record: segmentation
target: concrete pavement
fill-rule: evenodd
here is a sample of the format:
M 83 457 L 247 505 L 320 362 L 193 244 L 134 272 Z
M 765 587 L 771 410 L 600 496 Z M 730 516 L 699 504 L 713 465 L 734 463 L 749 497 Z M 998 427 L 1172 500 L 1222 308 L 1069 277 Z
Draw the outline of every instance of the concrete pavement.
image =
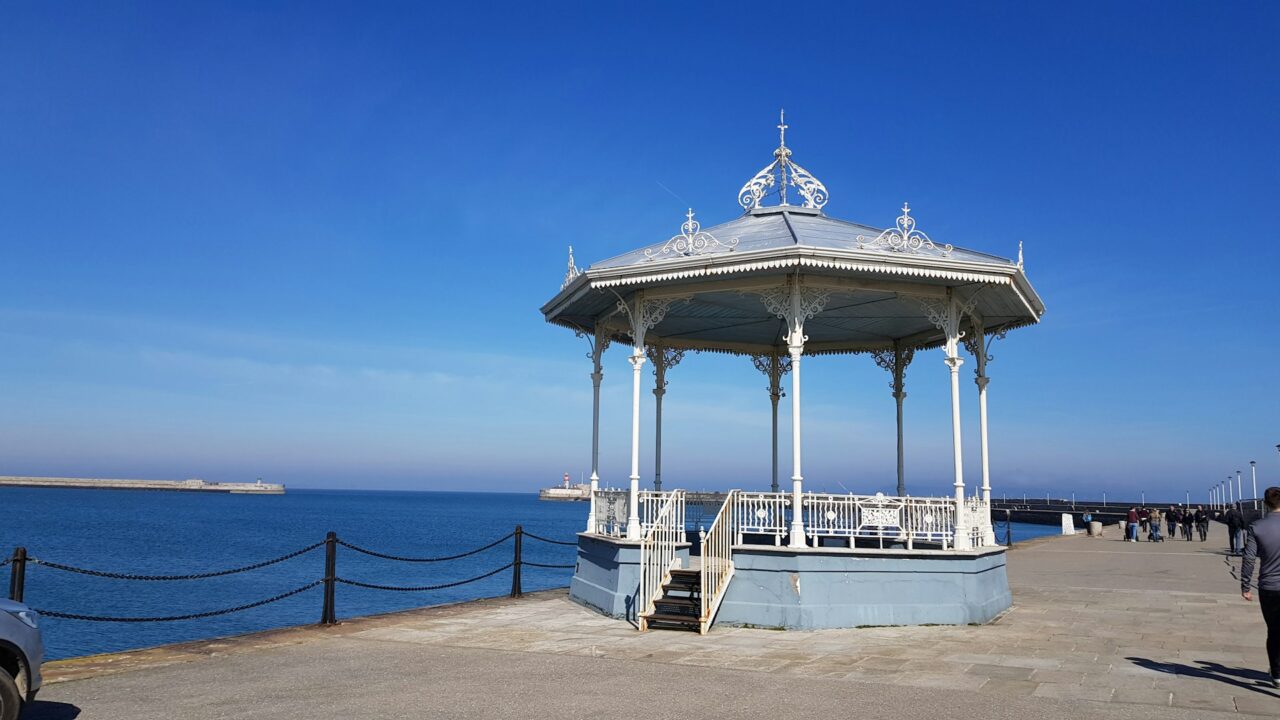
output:
M 578 607 L 562 591 L 356 620 L 331 628 L 300 628 L 228 640 L 53 663 L 47 669 L 50 682 L 27 718 L 323 718 L 708 717 L 858 715 L 899 718 L 1124 718 L 1201 718 L 1280 715 L 1280 692 L 1264 686 L 1264 630 L 1259 610 L 1239 597 L 1234 561 L 1224 555 L 1225 530 L 1215 524 L 1209 543 L 1170 541 L 1160 544 L 1120 542 L 1111 528 L 1104 538 L 1056 538 L 1031 543 L 1010 552 L 1009 573 L 1016 606 L 995 623 L 979 627 L 901 627 L 799 632 L 717 627 L 708 636 L 666 631 L 644 633 Z

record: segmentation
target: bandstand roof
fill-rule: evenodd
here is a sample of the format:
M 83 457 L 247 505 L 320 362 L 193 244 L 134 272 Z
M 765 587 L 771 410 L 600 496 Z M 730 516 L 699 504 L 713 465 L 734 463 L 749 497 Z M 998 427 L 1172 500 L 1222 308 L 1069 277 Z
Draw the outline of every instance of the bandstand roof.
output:
M 805 354 L 868 352 L 903 347 L 941 346 L 946 337 L 929 318 L 919 299 L 945 299 L 949 291 L 970 306 L 969 318 L 978 318 L 988 335 L 1037 322 L 1045 308 L 1027 278 L 1021 262 L 944 244 L 917 230 L 910 209 L 905 204 L 895 227 L 886 229 L 830 217 L 822 211 L 828 196 L 824 186 L 793 161 L 783 139 L 772 162 L 738 193 L 743 215 L 703 231 L 690 211 L 679 235 L 579 269 L 570 261 L 564 286 L 541 310 L 547 321 L 589 334 L 599 328 L 615 339 L 630 342 L 630 323 L 617 306 L 641 291 L 646 299 L 677 298 L 645 337 L 669 347 L 765 355 L 785 346 L 786 322 L 769 311 L 760 294 L 795 283 L 820 290 L 828 296 L 824 308 L 805 323 Z M 798 194 L 801 206 L 786 203 L 786 188 Z M 766 207 L 761 201 L 775 193 L 782 202 Z

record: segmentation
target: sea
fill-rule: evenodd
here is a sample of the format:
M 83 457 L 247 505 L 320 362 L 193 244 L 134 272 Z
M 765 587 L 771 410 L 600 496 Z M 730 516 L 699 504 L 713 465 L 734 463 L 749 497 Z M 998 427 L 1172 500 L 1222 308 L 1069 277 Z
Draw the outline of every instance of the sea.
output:
M 587 503 L 538 501 L 536 493 L 501 493 L 290 490 L 284 495 L 266 495 L 0 487 L 0 559 L 21 545 L 36 559 L 84 569 L 136 575 L 174 575 L 215 572 L 269 560 L 322 541 L 330 530 L 348 543 L 384 554 L 414 557 L 443 557 L 475 549 L 511 533 L 516 526 L 544 538 L 572 542 L 586 524 Z M 26 567 L 25 601 L 35 609 L 107 617 L 154 617 L 192 614 L 246 605 L 301 587 L 324 577 L 324 550 L 319 548 L 285 561 L 245 573 L 197 580 L 144 581 L 115 579 L 69 572 L 35 562 Z M 315 587 L 282 600 L 228 615 L 170 622 L 101 622 L 44 617 L 41 622 L 49 660 L 233 635 L 320 621 L 323 588 Z M 513 543 L 509 540 L 485 551 L 452 561 L 408 564 L 369 556 L 338 546 L 336 576 L 370 584 L 413 587 L 442 585 L 480 576 L 513 561 Z M 505 571 L 474 582 L 437 590 L 398 592 L 337 585 L 334 610 L 341 619 L 509 594 L 512 573 Z M 522 561 L 547 565 L 573 565 L 575 548 L 540 542 L 525 535 Z M 525 592 L 568 586 L 573 570 L 522 566 L 522 587 Z M 1061 531 L 1058 527 L 1012 523 L 1014 542 Z M 9 567 L 0 568 L 0 594 L 8 588 Z M 1005 525 L 1000 522 L 997 535 L 1003 542 Z

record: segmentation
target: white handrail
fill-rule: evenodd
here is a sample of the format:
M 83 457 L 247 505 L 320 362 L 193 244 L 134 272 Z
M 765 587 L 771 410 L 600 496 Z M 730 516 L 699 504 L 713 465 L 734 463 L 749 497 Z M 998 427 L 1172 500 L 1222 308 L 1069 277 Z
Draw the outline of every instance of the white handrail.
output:
M 668 493 L 653 515 L 651 524 L 642 537 L 640 551 L 640 577 L 637 619 L 639 630 L 647 630 L 647 618 L 655 612 L 655 603 L 664 593 L 663 587 L 670 579 L 670 572 L 677 562 L 677 547 L 684 539 L 684 492 L 679 490 Z
M 701 547 L 700 585 L 701 591 L 699 631 L 704 635 L 711 625 L 734 572 L 732 549 L 738 538 L 737 515 L 736 509 L 739 491 L 733 489 L 728 495 L 719 513 L 702 540 Z

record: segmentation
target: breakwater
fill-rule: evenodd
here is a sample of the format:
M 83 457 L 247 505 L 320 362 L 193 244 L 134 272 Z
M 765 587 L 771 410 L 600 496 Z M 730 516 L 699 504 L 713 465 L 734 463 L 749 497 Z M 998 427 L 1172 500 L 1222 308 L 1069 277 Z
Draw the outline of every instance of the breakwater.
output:
M 278 495 L 285 494 L 285 485 L 277 483 L 238 483 L 208 482 L 201 479 L 171 480 L 101 479 L 93 478 L 32 477 L 20 476 L 0 476 L 0 486 L 21 487 L 97 489 L 159 491 L 206 492 L 215 492 L 235 494 Z

